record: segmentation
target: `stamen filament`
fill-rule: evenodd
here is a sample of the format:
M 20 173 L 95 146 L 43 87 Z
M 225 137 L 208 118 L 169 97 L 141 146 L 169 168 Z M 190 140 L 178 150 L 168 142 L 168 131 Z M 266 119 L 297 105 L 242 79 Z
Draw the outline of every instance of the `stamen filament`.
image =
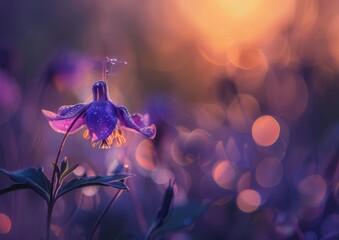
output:
M 110 136 L 106 139 L 94 142 L 92 140 L 91 144 L 93 148 L 94 147 L 99 146 L 99 148 L 106 149 L 110 148 L 113 143 L 116 142 L 116 146 L 119 147 L 125 143 L 126 143 L 126 139 L 124 138 L 122 130 L 119 128 L 117 128 L 113 130 Z M 83 134 L 84 139 L 90 139 L 90 134 L 88 129 L 86 129 Z
M 90 130 L 86 129 L 83 134 L 83 138 L 87 140 L 91 138 L 90 137 L 89 131 Z

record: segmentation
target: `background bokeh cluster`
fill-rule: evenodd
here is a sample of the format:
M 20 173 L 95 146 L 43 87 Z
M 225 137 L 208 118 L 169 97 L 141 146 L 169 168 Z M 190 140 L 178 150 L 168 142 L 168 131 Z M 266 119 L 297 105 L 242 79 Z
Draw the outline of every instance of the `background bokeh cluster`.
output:
M 100 239 L 113 239 L 130 234 L 144 235 L 156 212 L 169 181 L 175 180 L 174 207 L 186 204 L 205 204 L 209 207 L 196 221 L 181 232 L 166 235 L 166 239 L 180 240 L 203 239 L 339 239 L 339 170 L 338 166 L 339 152 L 339 2 L 335 0 L 211 0 L 138 1 L 134 0 L 90 1 L 83 0 L 65 1 L 0 1 L 0 167 L 12 170 L 28 167 L 43 166 L 47 176 L 51 176 L 50 162 L 54 161 L 62 136 L 51 129 L 41 114 L 41 109 L 57 110 L 59 106 L 91 101 L 91 85 L 101 78 L 102 63 L 108 55 L 126 61 L 128 65 L 116 65 L 109 77 L 110 98 L 113 102 L 127 107 L 130 112 L 148 113 L 151 121 L 157 125 L 157 137 L 151 141 L 138 134 L 125 132 L 127 143 L 123 147 L 106 150 L 92 148 L 89 141 L 83 140 L 81 131 L 69 138 L 63 153 L 74 164 L 81 164 L 74 174 L 87 176 L 110 174 L 120 163 L 136 175 L 127 181 L 130 192 L 125 192 L 105 217 L 98 234 Z M 114 189 L 85 188 L 60 199 L 54 211 L 52 229 L 59 239 L 83 239 L 104 207 L 114 195 Z M 0 196 L 0 239 L 37 239 L 44 235 L 46 207 L 44 202 L 31 191 L 22 191 Z M 0 179 L 1 188 L 11 183 L 2 173 Z

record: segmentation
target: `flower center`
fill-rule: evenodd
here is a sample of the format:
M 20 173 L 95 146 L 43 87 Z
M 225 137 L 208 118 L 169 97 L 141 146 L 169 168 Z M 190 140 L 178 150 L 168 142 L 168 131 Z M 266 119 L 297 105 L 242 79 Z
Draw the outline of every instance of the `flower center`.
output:
M 107 138 L 106 139 L 93 142 L 92 140 L 91 144 L 93 148 L 94 147 L 99 146 L 99 148 L 106 149 L 110 148 L 113 143 L 116 142 L 116 146 L 119 147 L 125 143 L 126 143 L 126 139 L 124 138 L 123 133 L 121 129 L 117 127 L 117 128 L 114 129 L 111 135 Z M 83 138 L 87 140 L 90 139 L 90 134 L 88 129 L 86 129 L 83 134 Z

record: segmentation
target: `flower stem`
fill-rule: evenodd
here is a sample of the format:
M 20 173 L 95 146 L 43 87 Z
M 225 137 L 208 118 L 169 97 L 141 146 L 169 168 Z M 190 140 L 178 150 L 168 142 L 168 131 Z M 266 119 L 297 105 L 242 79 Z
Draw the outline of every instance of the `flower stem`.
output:
M 119 189 L 115 194 L 109 203 L 106 207 L 102 212 L 96 222 L 90 234 L 89 235 L 89 240 L 93 239 L 95 233 L 100 223 L 105 215 L 116 200 L 120 195 L 122 191 L 122 189 Z
M 55 198 L 56 192 L 54 186 L 55 182 L 56 168 L 53 168 L 53 171 L 51 181 L 51 185 L 50 196 L 48 204 L 47 214 L 46 221 L 46 240 L 50 240 L 50 230 L 51 220 L 53 209 L 55 202 Z M 84 114 L 87 108 L 84 108 L 75 118 L 70 125 L 70 126 L 67 130 L 63 138 L 61 143 L 56 157 L 55 164 L 57 167 L 61 153 L 71 129 L 79 118 Z

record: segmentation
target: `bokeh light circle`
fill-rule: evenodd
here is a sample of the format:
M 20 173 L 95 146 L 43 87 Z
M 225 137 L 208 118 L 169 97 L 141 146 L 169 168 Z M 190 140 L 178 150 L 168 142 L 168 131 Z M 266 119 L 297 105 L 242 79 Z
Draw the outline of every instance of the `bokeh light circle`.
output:
M 151 141 L 144 139 L 146 140 L 141 141 L 137 147 L 135 153 L 136 163 L 137 161 L 138 165 L 144 169 L 151 171 L 155 169 L 155 165 L 153 161 L 154 159 L 154 147 Z
M 248 171 L 244 173 L 239 178 L 237 182 L 237 186 L 236 186 L 238 191 L 240 192 L 240 191 L 250 188 L 251 184 L 252 177 L 252 173 L 249 171 Z
M 267 115 L 265 115 L 256 119 L 252 126 L 252 135 L 254 140 L 259 146 L 263 146 L 266 147 L 271 145 L 275 143 L 279 136 L 280 132 L 280 126 L 276 119 L 271 116 Z
M 85 195 L 89 197 L 91 197 L 98 193 L 99 188 L 95 186 L 88 186 L 90 187 L 85 187 L 81 189 L 81 192 Z
M 258 209 L 258 208 L 261 204 L 261 198 L 260 194 L 256 191 L 252 189 L 244 189 L 246 190 L 242 190 L 238 195 L 236 201 L 238 208 L 242 211 L 246 213 L 250 213 L 253 212 Z
M 236 175 L 236 171 L 234 166 L 232 166 L 231 162 L 226 160 L 225 161 L 221 161 L 216 163 L 212 171 L 213 178 L 216 183 L 221 187 L 226 189 L 230 189 L 232 188 L 234 183 L 234 179 Z
M 298 187 L 299 193 L 300 191 L 301 196 L 305 203 L 306 204 L 310 206 L 316 206 L 320 204 L 324 199 L 327 191 L 327 184 L 321 175 L 310 175 L 302 180 L 299 184 Z
M 5 234 L 7 234 L 11 229 L 12 224 L 10 219 L 6 214 L 0 213 L 0 233 Z
M 267 102 L 271 112 L 283 118 L 288 121 L 295 121 L 302 115 L 305 110 L 308 103 L 309 96 L 308 95 L 308 89 L 306 85 L 305 80 L 300 76 L 287 71 L 283 72 L 278 72 L 274 75 L 273 73 L 267 80 L 266 86 L 267 92 Z
M 188 131 L 180 131 L 178 135 L 174 140 L 171 147 L 171 154 L 173 159 L 177 164 L 181 166 L 185 166 L 191 164 L 197 160 L 200 166 L 207 164 L 212 160 L 210 154 L 212 150 L 213 146 L 213 139 L 210 133 L 202 129 L 197 128 L 190 132 Z
M 232 127 L 233 128 L 239 131 L 245 132 L 250 130 L 252 124 L 255 118 L 258 116 L 260 108 L 258 101 L 251 95 L 245 94 L 240 94 L 236 96 L 235 96 L 229 105 L 227 109 L 227 118 L 229 122 Z
M 259 184 L 263 187 L 270 188 L 275 186 L 279 184 L 283 176 L 284 171 L 282 163 L 278 159 L 272 158 L 268 158 L 263 160 L 257 165 L 255 173 L 256 179 Z
M 173 173 L 169 170 L 165 168 L 158 168 L 153 171 L 152 170 L 151 176 L 152 180 L 157 184 L 168 184 L 168 183 L 173 177 Z

